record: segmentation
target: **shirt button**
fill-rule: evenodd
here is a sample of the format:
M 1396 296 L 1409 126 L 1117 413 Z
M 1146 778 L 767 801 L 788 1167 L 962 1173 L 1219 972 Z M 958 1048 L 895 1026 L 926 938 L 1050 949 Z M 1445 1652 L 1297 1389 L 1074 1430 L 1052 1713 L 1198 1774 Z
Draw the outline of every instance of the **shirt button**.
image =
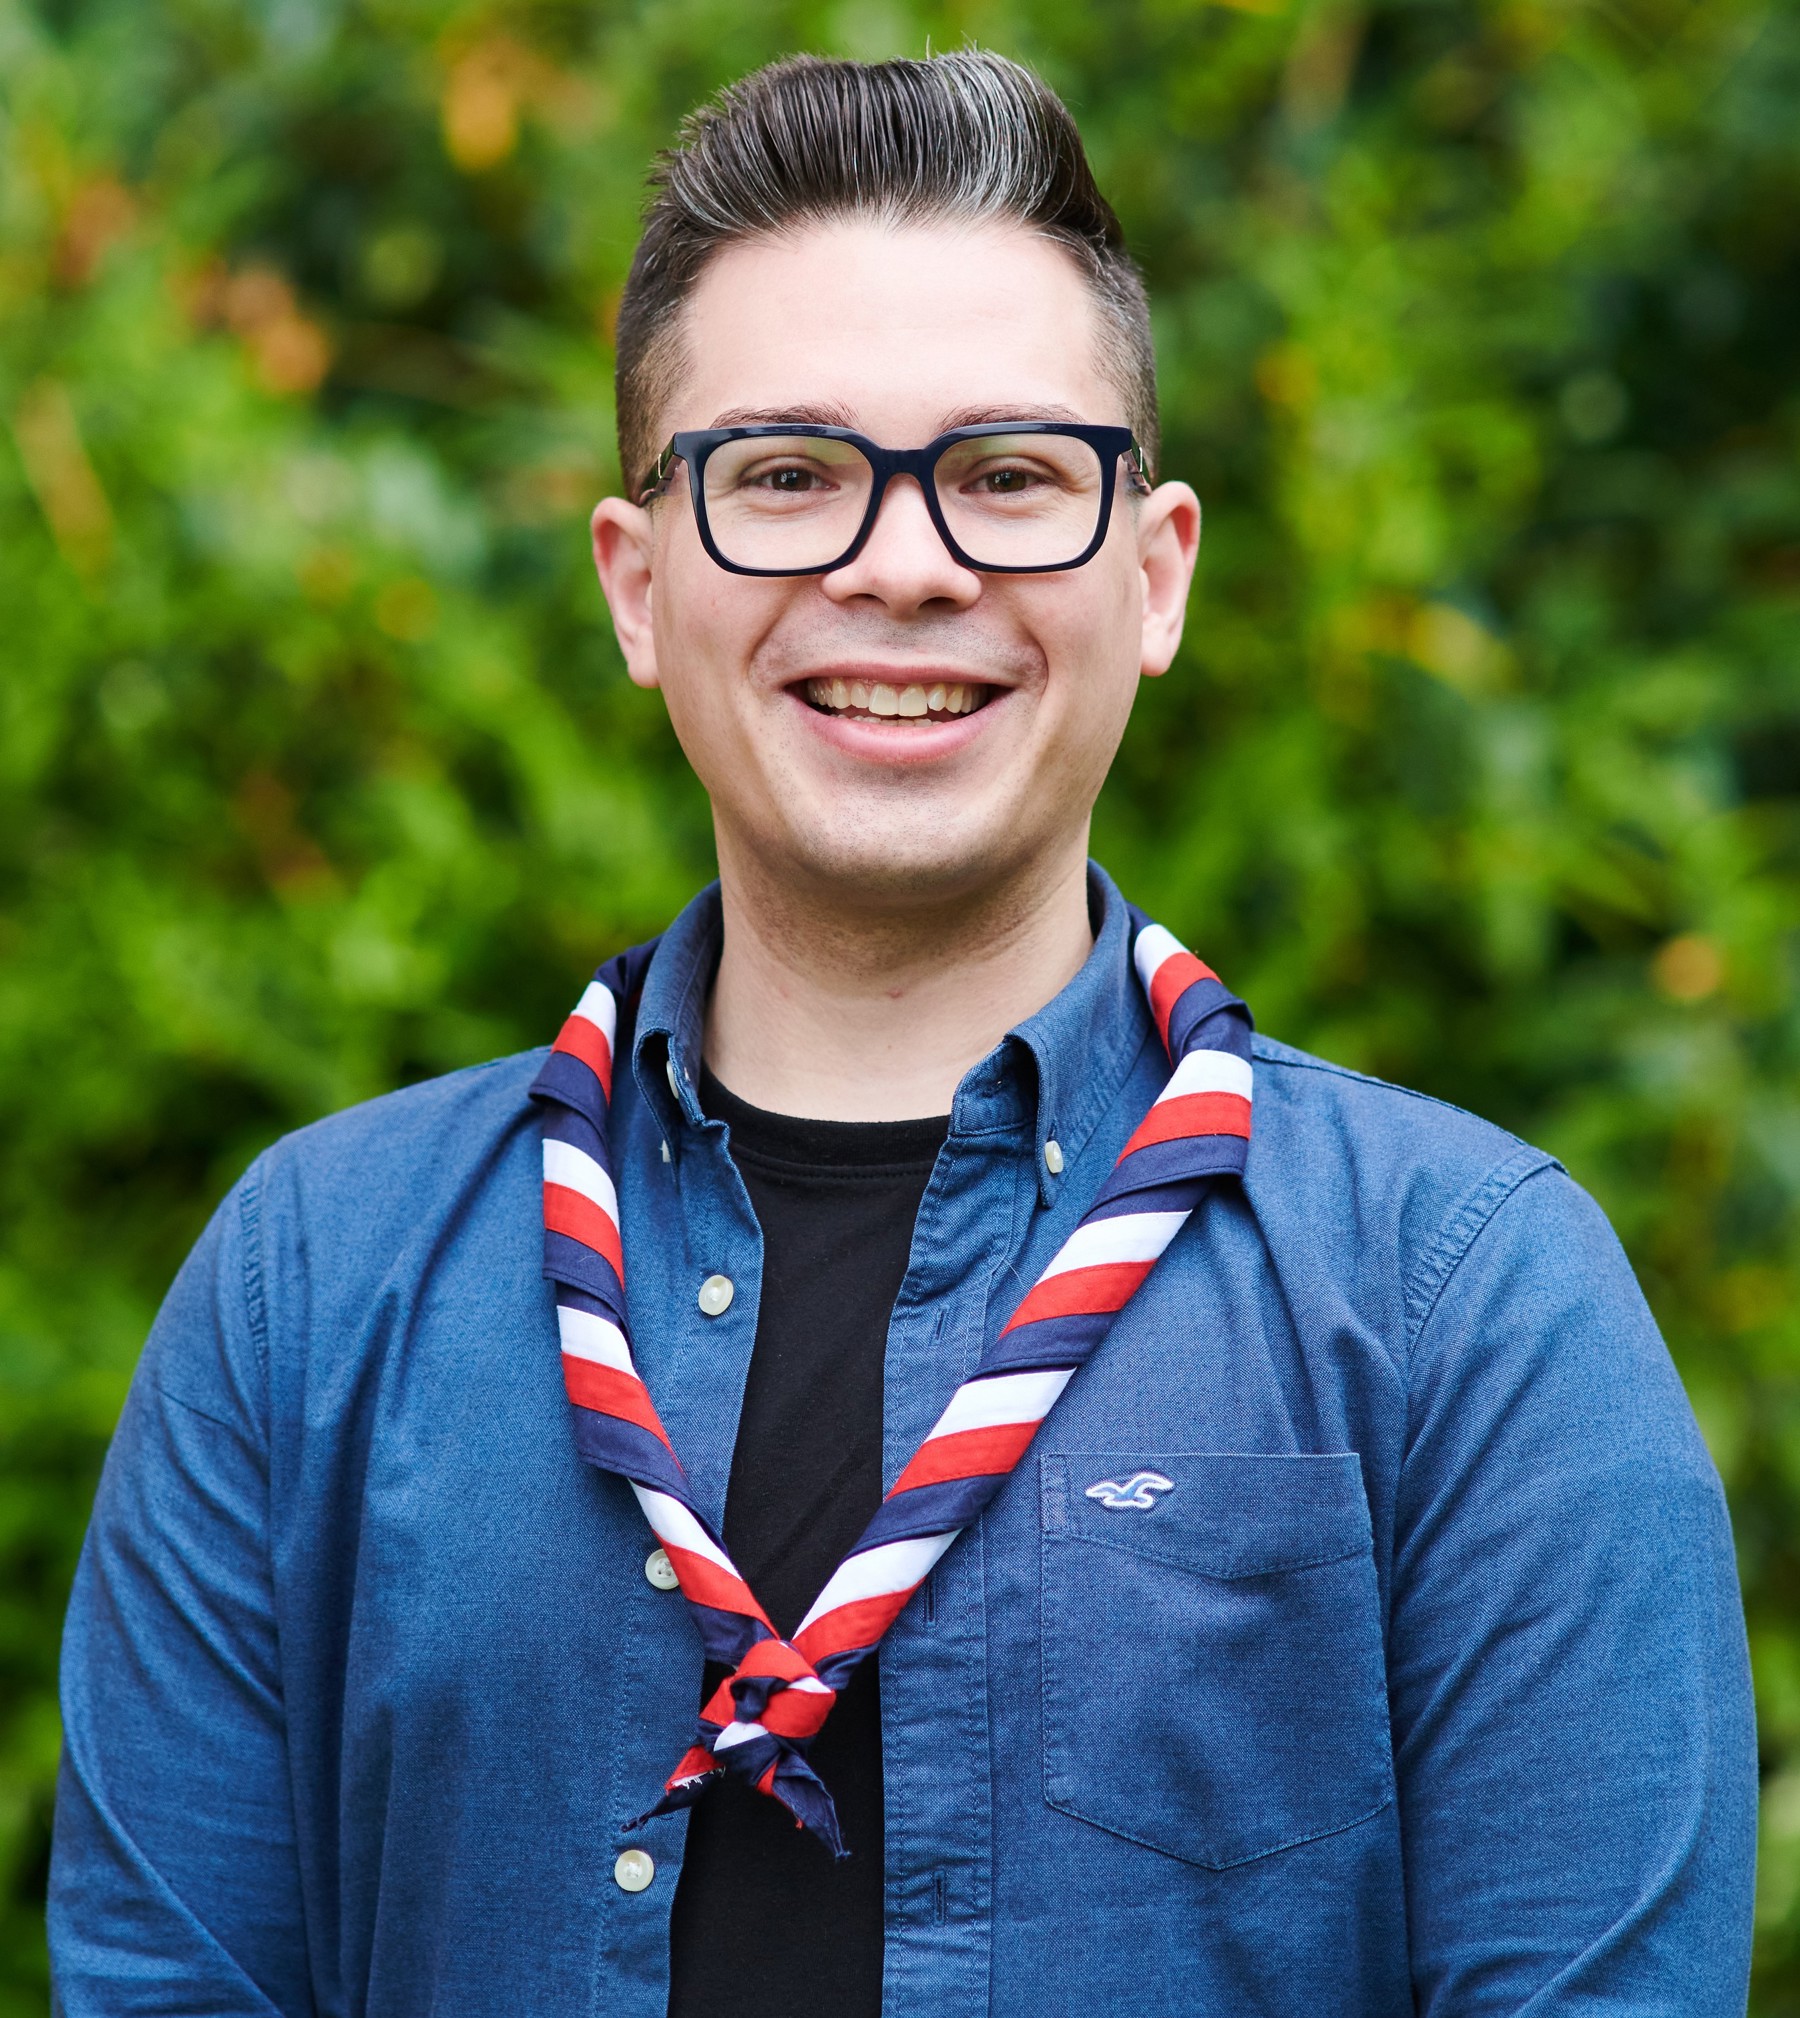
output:
M 1060 1175 L 1064 1168 L 1064 1155 L 1059 1143 L 1053 1137 L 1045 1142 L 1043 1153 L 1046 1168 L 1051 1175 Z
M 666 1060 L 666 1076 L 672 1094 L 679 1104 L 681 1096 L 681 1087 L 674 1059 L 671 1054 Z
M 621 1852 L 615 1862 L 613 1875 L 618 1886 L 627 1893 L 638 1893 L 649 1887 L 655 1875 L 654 1861 L 646 1852 L 633 1848 Z
M 657 1589 L 665 1591 L 677 1588 L 679 1579 L 671 1561 L 664 1548 L 658 1547 L 647 1558 L 644 1565 L 644 1572 L 649 1583 Z
M 735 1294 L 734 1284 L 729 1277 L 716 1273 L 707 1277 L 700 1287 L 697 1299 L 700 1310 L 709 1317 L 721 1316 L 730 1306 Z

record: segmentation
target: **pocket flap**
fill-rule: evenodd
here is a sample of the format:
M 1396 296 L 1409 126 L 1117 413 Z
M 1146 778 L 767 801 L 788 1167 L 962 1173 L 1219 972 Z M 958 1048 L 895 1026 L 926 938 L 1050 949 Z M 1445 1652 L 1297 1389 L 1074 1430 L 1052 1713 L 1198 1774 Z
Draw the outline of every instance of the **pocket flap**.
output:
M 1182 1454 L 1105 1451 L 1042 1454 L 1043 1531 L 1163 1560 L 1194 1572 L 1222 1579 L 1258 1576 L 1337 1560 L 1370 1547 L 1370 1523 L 1359 1458 L 1355 1452 L 1323 1454 Z

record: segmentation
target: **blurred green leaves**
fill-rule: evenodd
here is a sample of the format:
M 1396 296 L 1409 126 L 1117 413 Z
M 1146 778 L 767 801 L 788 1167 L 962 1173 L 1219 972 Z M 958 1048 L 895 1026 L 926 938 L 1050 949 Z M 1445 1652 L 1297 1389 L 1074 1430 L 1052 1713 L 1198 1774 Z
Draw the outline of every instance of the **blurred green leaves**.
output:
M 1183 660 L 1145 695 L 1098 821 L 1096 848 L 1139 900 L 1206 949 L 1276 1034 L 1480 1109 L 1557 1151 L 1613 1214 L 1669 1337 L 1732 1495 L 1750 1606 L 1768 1782 L 1757 2011 L 1800 2009 L 1800 1024 L 1800 373 L 1800 13 L 1791 0 L 1162 0 L 732 5 L 426 4 L 426 0 L 0 0 L 0 1170 L 0 2012 L 42 2008 L 39 1891 L 55 1741 L 54 1638 L 95 1468 L 153 1305 L 212 1202 L 273 1134 L 402 1081 L 544 1039 L 598 956 L 657 927 L 711 870 L 707 820 L 654 700 L 624 683 L 585 556 L 584 513 L 613 479 L 609 340 L 647 159 L 695 99 L 754 63 L 796 47 L 875 57 L 975 39 L 1033 60 L 1073 103 L 1153 283 L 1170 469 L 1202 488 L 1209 527 Z

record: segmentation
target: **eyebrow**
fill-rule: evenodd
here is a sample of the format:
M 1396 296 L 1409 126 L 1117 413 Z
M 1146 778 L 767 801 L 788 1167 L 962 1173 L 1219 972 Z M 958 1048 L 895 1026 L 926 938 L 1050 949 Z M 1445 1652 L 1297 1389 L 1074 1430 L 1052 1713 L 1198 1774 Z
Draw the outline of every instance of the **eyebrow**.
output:
M 799 404 L 775 408 L 732 408 L 719 413 L 709 425 L 715 427 L 728 427 L 789 424 L 831 426 L 853 428 L 855 420 L 848 409 L 836 403 Z
M 943 432 L 958 427 L 1037 420 L 1083 424 L 1088 417 L 1056 403 L 1038 403 L 1027 405 L 998 405 L 966 407 L 947 415 L 943 422 Z
M 836 402 L 798 404 L 775 408 L 732 408 L 719 413 L 710 424 L 714 427 L 806 425 L 843 427 L 860 432 L 849 409 Z M 959 427 L 1036 420 L 1082 424 L 1086 417 L 1058 403 L 969 406 L 946 414 L 937 432 L 946 432 Z

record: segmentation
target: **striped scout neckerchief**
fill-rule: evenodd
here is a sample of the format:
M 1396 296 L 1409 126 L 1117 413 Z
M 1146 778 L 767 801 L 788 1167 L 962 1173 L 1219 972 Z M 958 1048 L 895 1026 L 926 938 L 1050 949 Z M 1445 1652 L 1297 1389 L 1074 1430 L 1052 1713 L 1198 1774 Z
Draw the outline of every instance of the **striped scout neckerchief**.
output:
M 632 1358 L 608 1121 L 621 1010 L 634 1008 L 655 943 L 621 954 L 601 968 L 564 1025 L 531 1093 L 543 1106 L 545 1274 L 556 1286 L 562 1365 L 581 1457 L 627 1480 L 674 1569 L 709 1657 L 730 1672 L 702 1709 L 696 1738 L 644 1819 L 687 1805 L 729 1770 L 781 1802 L 839 1856 L 845 1854 L 832 1801 L 805 1755 L 842 1688 L 946 1551 L 1006 1481 L 1069 1380 L 1089 1358 L 1215 1178 L 1243 1173 L 1251 1125 L 1250 1015 L 1207 966 L 1132 908 L 1133 958 L 1174 1072 L 1124 1149 L 1093 1203 L 954 1395 L 854 1547 L 828 1581 L 790 1641 L 780 1638 L 699 1507 Z

